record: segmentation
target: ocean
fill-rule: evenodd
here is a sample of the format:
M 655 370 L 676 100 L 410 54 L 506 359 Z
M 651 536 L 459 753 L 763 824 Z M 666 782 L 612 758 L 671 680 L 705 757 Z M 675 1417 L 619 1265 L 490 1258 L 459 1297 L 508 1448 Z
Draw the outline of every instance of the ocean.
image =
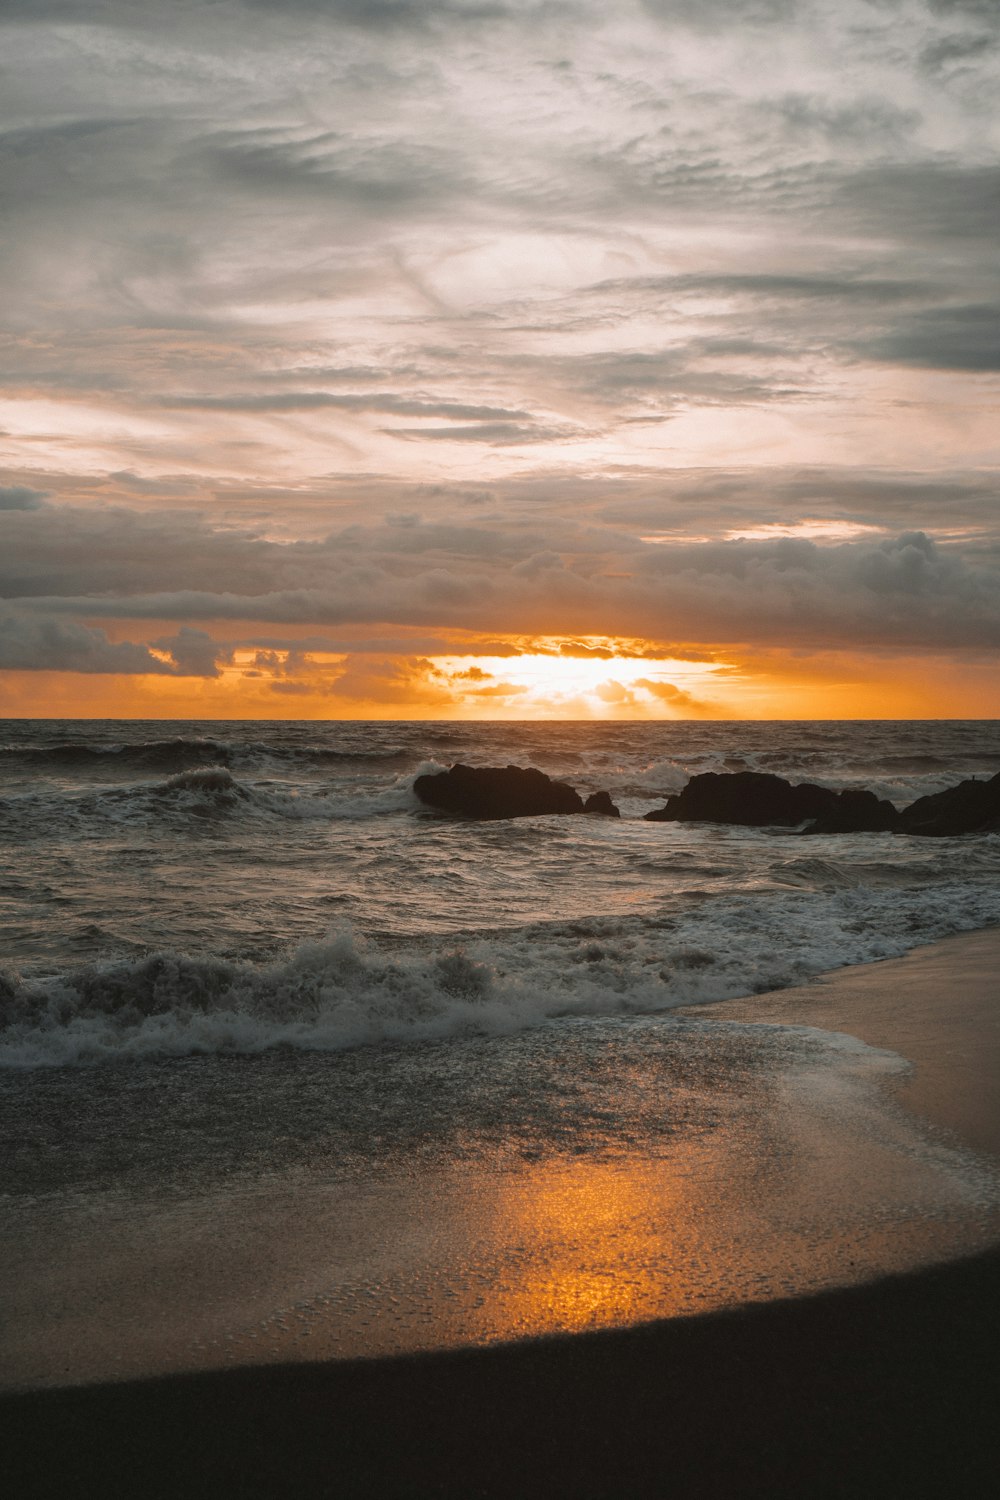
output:
M 891 1080 L 903 1061 L 839 1034 L 698 1019 L 697 1005 L 775 990 L 1000 921 L 1000 839 L 938 839 L 644 822 L 641 817 L 703 770 L 762 770 L 835 788 L 868 787 L 899 806 L 970 776 L 1000 772 L 1000 722 L 320 723 L 51 721 L 0 724 L 2 971 L 0 975 L 0 1252 L 8 1269 L 0 1304 L 10 1334 L 0 1385 L 40 1385 L 241 1361 L 387 1351 L 580 1327 L 803 1289 L 843 1279 L 843 1237 L 875 1265 L 904 1263 L 924 1224 L 967 1223 L 1000 1205 L 992 1170 L 966 1153 L 916 1135 L 892 1103 Z M 430 813 L 411 791 L 416 775 L 455 763 L 535 766 L 587 793 L 606 788 L 623 815 L 459 822 Z M 892 1154 L 895 1197 L 849 1185 L 850 1225 L 809 1207 L 788 1166 L 801 1160 L 803 1107 L 858 1165 Z M 760 1250 L 762 1213 L 786 1249 L 770 1261 Z

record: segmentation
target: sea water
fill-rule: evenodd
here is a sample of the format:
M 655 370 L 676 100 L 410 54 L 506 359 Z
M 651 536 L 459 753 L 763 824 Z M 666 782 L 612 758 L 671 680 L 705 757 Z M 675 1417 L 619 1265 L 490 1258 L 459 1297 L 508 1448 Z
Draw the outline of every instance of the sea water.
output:
M 624 1320 L 834 1282 L 845 1233 L 878 1249 L 886 1224 L 993 1210 L 997 1187 L 983 1165 L 915 1138 L 878 1090 L 904 1061 L 825 1032 L 700 1021 L 690 1006 L 795 985 L 841 966 L 894 956 L 952 933 L 1000 923 L 1000 839 L 948 839 L 648 823 L 641 816 L 702 771 L 764 770 L 834 788 L 867 787 L 897 804 L 1000 769 L 1000 723 L 178 723 L 18 721 L 0 726 L 2 973 L 0 984 L 1 1249 L 9 1272 L 1 1302 L 13 1335 L 2 1380 L 33 1384 L 302 1352 L 375 1352 Z M 581 791 L 610 790 L 622 819 L 552 816 L 493 822 L 450 820 L 423 808 L 411 790 L 416 775 L 455 763 L 534 765 Z M 807 1099 L 853 1162 L 851 1225 L 807 1207 L 791 1178 L 802 1166 L 788 1101 Z M 888 1152 L 901 1185 L 891 1203 L 856 1182 L 885 1182 Z M 758 1253 L 767 1235 L 784 1243 L 780 1257 Z

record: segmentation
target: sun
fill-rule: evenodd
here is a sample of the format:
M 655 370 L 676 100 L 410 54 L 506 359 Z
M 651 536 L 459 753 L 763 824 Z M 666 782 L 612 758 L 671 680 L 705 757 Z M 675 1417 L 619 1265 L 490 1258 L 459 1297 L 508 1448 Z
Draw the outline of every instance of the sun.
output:
M 627 717 L 646 718 L 683 717 L 712 712 L 712 703 L 703 696 L 711 691 L 713 679 L 726 669 L 726 664 L 658 654 L 649 648 L 596 637 L 570 643 L 542 642 L 513 656 L 442 656 L 429 659 L 430 668 L 468 713 L 487 712 L 494 717 Z

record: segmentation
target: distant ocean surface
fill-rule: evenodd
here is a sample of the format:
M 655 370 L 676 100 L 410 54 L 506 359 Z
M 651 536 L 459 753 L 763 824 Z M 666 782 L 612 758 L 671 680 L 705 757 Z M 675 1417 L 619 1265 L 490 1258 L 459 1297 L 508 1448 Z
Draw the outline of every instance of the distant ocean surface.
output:
M 15 722 L 0 724 L 2 975 L 0 979 L 0 1193 L 29 1215 L 19 1245 L 38 1245 L 41 1207 L 205 1193 L 222 1181 L 254 1182 L 288 1171 L 368 1184 L 418 1163 L 659 1149 L 678 1133 L 706 1131 L 741 1072 L 779 1067 L 815 1046 L 793 1029 L 769 1028 L 751 1044 L 671 1015 L 675 1008 L 798 984 L 826 970 L 892 956 L 959 931 L 1000 923 L 1000 838 L 928 839 L 877 834 L 805 837 L 793 832 L 645 822 L 641 816 L 702 771 L 762 770 L 835 788 L 868 787 L 900 806 L 967 777 L 1000 771 L 1000 722 L 324 723 Z M 623 817 L 539 817 L 500 822 L 449 821 L 420 806 L 411 789 L 416 774 L 454 764 L 536 766 L 586 793 L 607 788 Z
M 523 1030 L 554 1018 L 646 1014 L 795 983 L 824 970 L 897 954 L 950 933 L 1000 921 L 1000 839 L 933 840 L 874 834 L 803 838 L 796 833 L 642 822 L 641 816 L 702 771 L 763 770 L 836 788 L 865 785 L 899 805 L 968 777 L 1000 771 L 1000 723 L 177 723 L 20 721 L 0 725 L 4 1010 L 0 1065 L 29 1068 L 208 1054 L 251 1054 L 275 1047 L 333 1051 L 352 1046 Z M 449 821 L 422 808 L 410 789 L 416 774 L 455 763 L 535 765 L 586 793 L 605 787 L 622 809 L 622 819 L 548 817 L 485 823 Z

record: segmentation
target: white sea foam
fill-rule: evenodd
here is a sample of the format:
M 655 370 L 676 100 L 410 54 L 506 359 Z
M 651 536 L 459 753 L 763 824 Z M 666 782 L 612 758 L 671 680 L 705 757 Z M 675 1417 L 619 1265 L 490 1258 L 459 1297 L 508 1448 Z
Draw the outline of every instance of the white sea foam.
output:
M 332 1051 L 363 1044 L 514 1031 L 560 1016 L 606 1016 L 652 1012 L 786 986 L 841 965 L 889 957 L 952 932 L 1000 921 L 1000 893 L 994 887 L 935 889 L 933 894 L 836 887 L 832 891 L 721 898 L 657 919 L 602 917 L 536 925 L 495 936 L 473 936 L 464 944 L 422 942 L 386 949 L 344 928 L 317 942 L 303 943 L 286 958 L 266 964 L 169 952 L 96 963 L 45 978 L 5 982 L 1 992 L 0 1065 L 31 1068 L 95 1062 L 103 1059 L 225 1052 L 254 1053 L 278 1046 Z

